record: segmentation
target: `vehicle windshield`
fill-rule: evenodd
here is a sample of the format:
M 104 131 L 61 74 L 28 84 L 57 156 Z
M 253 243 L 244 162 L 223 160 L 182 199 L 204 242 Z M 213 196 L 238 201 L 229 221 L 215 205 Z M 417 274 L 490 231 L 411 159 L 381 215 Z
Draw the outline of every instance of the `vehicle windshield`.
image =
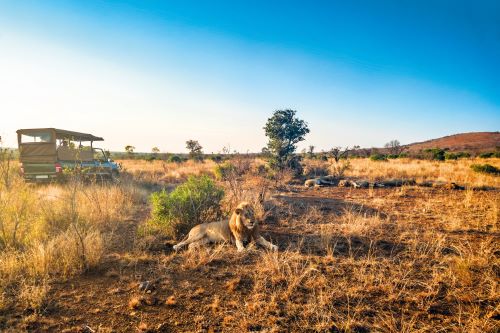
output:
M 94 159 L 96 160 L 103 161 L 107 161 L 107 157 L 103 150 L 100 148 L 94 148 Z
M 23 134 L 21 136 L 21 143 L 47 143 L 52 142 L 52 136 L 50 132 L 37 132 L 39 133 L 35 133 Z

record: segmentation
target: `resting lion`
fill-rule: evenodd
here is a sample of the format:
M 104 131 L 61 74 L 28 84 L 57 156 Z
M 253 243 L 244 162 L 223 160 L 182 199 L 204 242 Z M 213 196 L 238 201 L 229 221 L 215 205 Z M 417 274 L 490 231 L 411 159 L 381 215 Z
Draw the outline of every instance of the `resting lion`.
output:
M 258 222 L 255 217 L 254 211 L 250 204 L 246 202 L 242 202 L 237 207 L 229 220 L 201 224 L 192 228 L 186 238 L 172 248 L 177 251 L 187 244 L 191 248 L 210 243 L 235 243 L 238 251 L 244 251 L 244 242 L 254 241 L 258 244 L 270 250 L 277 251 L 278 247 L 267 241 L 260 235 Z

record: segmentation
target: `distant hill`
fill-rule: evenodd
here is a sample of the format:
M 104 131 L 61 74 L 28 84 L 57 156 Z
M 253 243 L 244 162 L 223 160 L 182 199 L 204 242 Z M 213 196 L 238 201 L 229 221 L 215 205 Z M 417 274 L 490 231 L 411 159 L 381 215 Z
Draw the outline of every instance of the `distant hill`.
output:
M 444 149 L 447 148 L 451 151 L 471 151 L 475 152 L 490 151 L 495 151 L 497 147 L 500 147 L 500 132 L 478 132 L 462 133 L 443 137 L 422 142 L 413 143 L 406 146 L 410 152 L 415 152 L 429 148 L 440 148 Z

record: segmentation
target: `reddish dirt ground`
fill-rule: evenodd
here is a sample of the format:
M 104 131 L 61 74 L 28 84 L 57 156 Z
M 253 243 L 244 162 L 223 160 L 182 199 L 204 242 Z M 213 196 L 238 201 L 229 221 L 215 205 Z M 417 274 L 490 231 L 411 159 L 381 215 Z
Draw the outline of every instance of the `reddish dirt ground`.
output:
M 50 301 L 42 313 L 36 316 L 20 309 L 8 315 L 6 332 L 216 332 L 223 331 L 234 332 L 251 331 L 258 332 L 315 331 L 297 323 L 293 315 L 277 310 L 273 330 L 266 326 L 265 318 L 253 318 L 244 328 L 230 322 L 230 318 L 238 316 L 255 284 L 253 268 L 260 257 L 262 249 L 239 253 L 229 246 L 222 248 L 223 254 L 202 264 L 190 263 L 183 254 L 174 254 L 171 249 L 172 241 L 164 239 L 137 240 L 136 227 L 149 215 L 146 205 L 136 216 L 123 223 L 110 247 L 111 251 L 99 267 L 73 279 L 53 283 L 49 297 Z M 306 189 L 294 187 L 292 191 L 278 194 L 273 200 L 281 204 L 272 208 L 263 227 L 263 234 L 284 249 L 299 250 L 302 255 L 315 263 L 317 269 L 332 279 L 336 279 L 335 263 L 338 258 L 364 256 L 371 250 L 382 258 L 392 258 L 405 248 L 391 229 L 406 219 L 420 219 L 422 224 L 432 222 L 433 216 L 414 209 L 416 199 L 421 197 L 422 190 L 410 190 L 402 194 L 397 192 L 397 200 L 391 200 L 399 189 L 356 189 L 334 188 Z M 287 215 L 287 221 L 305 219 L 305 213 L 314 206 L 321 215 L 342 215 L 346 209 L 358 211 L 365 216 L 378 215 L 387 221 L 385 234 L 372 245 L 368 237 L 337 238 L 333 258 L 329 258 L 321 244 L 321 238 L 315 225 L 321 222 L 312 219 L 306 223 L 284 223 L 282 217 Z M 448 308 L 452 308 L 437 302 L 435 307 L 420 315 L 427 321 L 446 322 Z M 382 307 L 394 308 L 394 312 L 407 304 L 387 303 L 381 290 L 367 291 L 367 301 Z M 500 238 L 498 231 L 484 234 L 464 231 L 455 235 L 451 233 L 447 237 L 478 239 L 490 237 L 498 242 Z M 300 306 L 309 293 L 308 289 L 297 288 L 293 298 L 288 301 Z M 427 195 L 441 200 L 450 194 L 438 190 L 425 189 Z M 382 207 L 372 207 L 372 197 L 387 199 L 391 204 L 386 204 Z M 151 290 L 143 291 L 137 286 L 142 281 L 150 281 Z M 352 331 L 363 332 L 374 331 L 366 326 L 353 326 Z M 374 317 L 373 310 L 366 310 L 366 318 Z M 218 299 L 220 311 L 215 311 L 214 299 Z M 344 300 L 339 297 L 338 304 L 343 304 Z M 329 331 L 342 331 L 333 327 Z
M 496 147 L 500 147 L 500 132 L 474 132 L 470 133 L 464 133 L 447 136 L 422 142 L 414 143 L 409 145 L 409 151 L 418 151 L 429 148 L 448 148 L 452 151 L 495 151 Z

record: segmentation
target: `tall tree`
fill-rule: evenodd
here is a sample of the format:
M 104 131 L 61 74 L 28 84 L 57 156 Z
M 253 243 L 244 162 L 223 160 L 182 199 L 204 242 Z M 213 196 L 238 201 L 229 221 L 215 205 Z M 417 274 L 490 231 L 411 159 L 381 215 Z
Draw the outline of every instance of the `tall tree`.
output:
M 264 128 L 266 135 L 269 139 L 267 147 L 272 156 L 271 161 L 271 167 L 281 170 L 290 164 L 291 158 L 295 152 L 297 143 L 304 140 L 305 135 L 310 132 L 306 122 L 297 118 L 295 110 L 286 109 L 284 110 L 278 110 L 274 111 L 273 115 L 268 119 Z

